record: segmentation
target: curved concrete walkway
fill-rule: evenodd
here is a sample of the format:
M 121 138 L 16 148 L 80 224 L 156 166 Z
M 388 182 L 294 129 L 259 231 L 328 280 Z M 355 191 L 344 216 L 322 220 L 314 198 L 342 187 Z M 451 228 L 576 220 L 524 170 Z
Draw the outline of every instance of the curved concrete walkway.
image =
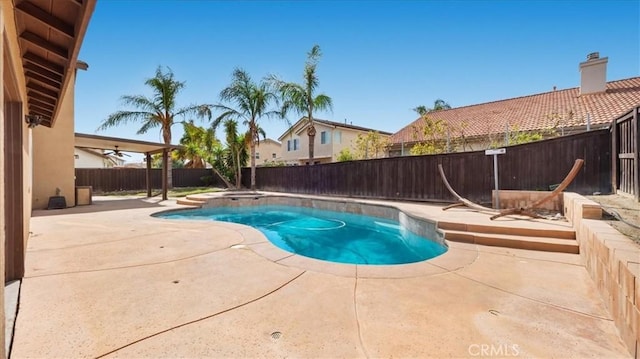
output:
M 96 201 L 94 205 L 63 210 L 36 212 L 32 221 L 32 237 L 28 244 L 26 277 L 23 282 L 12 353 L 12 358 L 43 357 L 69 358 L 248 357 L 358 358 L 373 357 L 470 357 L 487 356 L 579 358 L 630 357 L 578 255 L 527 251 L 453 243 L 445 255 L 419 264 L 396 266 L 359 266 L 332 264 L 291 255 L 272 246 L 255 229 L 227 223 L 165 220 L 149 216 L 153 213 L 178 206 L 173 201 L 157 202 L 138 199 Z M 428 216 L 441 214 L 440 207 L 413 204 L 413 210 Z M 476 221 L 489 216 L 458 209 L 456 214 Z

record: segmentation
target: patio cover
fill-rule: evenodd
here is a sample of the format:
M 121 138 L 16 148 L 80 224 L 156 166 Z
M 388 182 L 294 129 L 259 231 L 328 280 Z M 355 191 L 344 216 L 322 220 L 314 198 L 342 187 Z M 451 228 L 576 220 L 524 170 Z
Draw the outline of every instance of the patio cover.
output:
M 168 154 L 174 150 L 182 147 L 179 145 L 168 145 L 161 143 L 150 142 L 128 139 L 87 134 L 75 133 L 75 138 L 74 147 L 85 148 L 108 150 L 113 150 L 117 147 L 119 151 L 127 152 L 144 153 L 146 156 L 146 174 L 147 196 L 151 198 L 151 180 L 150 176 L 151 164 L 151 154 L 163 153 L 162 180 L 162 196 L 163 200 L 167 199 L 168 184 L 167 181 L 167 174 Z

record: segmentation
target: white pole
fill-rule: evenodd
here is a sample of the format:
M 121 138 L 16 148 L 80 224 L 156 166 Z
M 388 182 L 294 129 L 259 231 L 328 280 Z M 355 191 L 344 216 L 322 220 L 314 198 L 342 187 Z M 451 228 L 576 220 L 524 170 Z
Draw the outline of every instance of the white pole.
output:
M 587 113 L 586 118 L 587 131 L 590 131 L 590 125 L 591 127 L 590 119 L 590 115 L 591 114 Z
M 498 165 L 497 154 L 493 154 L 494 169 L 495 189 L 495 199 L 496 209 L 500 209 L 499 193 L 498 174 Z

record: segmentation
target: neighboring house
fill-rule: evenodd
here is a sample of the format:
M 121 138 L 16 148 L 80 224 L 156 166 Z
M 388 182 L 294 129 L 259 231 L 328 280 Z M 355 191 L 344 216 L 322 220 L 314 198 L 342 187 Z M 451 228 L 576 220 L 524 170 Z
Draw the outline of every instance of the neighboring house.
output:
M 344 149 L 348 148 L 352 150 L 358 135 L 365 135 L 371 131 L 377 131 L 383 138 L 387 138 L 391 133 L 349 124 L 318 119 L 314 119 L 316 131 L 314 151 L 314 163 L 326 163 L 335 162 L 339 153 Z M 303 117 L 298 121 L 277 139 L 281 142 L 282 160 L 288 165 L 301 165 L 308 164 L 309 146 L 307 131 L 308 124 L 307 117 Z
M 268 139 L 261 140 L 257 143 L 255 148 L 256 166 L 263 166 L 271 164 L 277 164 L 282 162 L 281 150 L 281 143 L 277 141 L 267 138 Z
M 506 132 L 520 131 L 540 133 L 549 136 L 552 131 L 558 136 L 593 129 L 608 127 L 613 120 L 640 104 L 640 77 L 606 82 L 606 72 L 607 58 L 599 58 L 597 52 L 589 55 L 587 61 L 580 63 L 581 81 L 580 87 L 560 90 L 492 102 L 437 111 L 427 114 L 432 120 L 442 120 L 448 129 L 448 140 L 457 146 L 451 151 L 478 150 L 486 149 L 492 144 L 503 145 Z M 393 135 L 391 140 L 390 156 L 408 155 L 412 146 L 418 142 L 423 141 L 422 130 L 424 120 L 419 118 Z M 447 141 L 446 134 L 441 140 Z
M 75 161 L 75 168 L 102 168 L 123 167 L 125 163 L 125 160 L 119 157 L 112 155 L 106 155 L 100 150 L 81 148 L 75 147 L 74 155 Z

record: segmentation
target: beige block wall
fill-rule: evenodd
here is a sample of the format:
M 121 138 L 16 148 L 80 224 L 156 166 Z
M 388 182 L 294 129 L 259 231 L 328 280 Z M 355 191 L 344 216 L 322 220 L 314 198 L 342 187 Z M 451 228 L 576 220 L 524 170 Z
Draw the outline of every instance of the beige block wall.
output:
M 576 237 L 579 243 L 581 256 L 587 270 L 596 285 L 597 289 L 604 301 L 624 342 L 633 358 L 640 358 L 640 246 L 621 234 L 607 223 L 601 220 L 601 209 L 598 204 L 574 193 L 564 193 L 565 215 L 572 223 L 576 231 Z
M 59 114 L 52 128 L 38 126 L 33 129 L 33 209 L 43 209 L 47 207 L 49 197 L 56 195 L 56 188 L 60 188 L 65 199 L 68 207 L 74 206 L 75 202 L 74 140 L 74 92 L 75 74 L 70 79 L 70 85 L 63 96 Z

